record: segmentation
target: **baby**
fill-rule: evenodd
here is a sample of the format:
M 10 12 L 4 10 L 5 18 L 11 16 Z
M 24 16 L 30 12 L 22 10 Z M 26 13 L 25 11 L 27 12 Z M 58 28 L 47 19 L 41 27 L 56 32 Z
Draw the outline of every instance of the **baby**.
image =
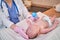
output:
M 36 21 L 32 22 L 28 19 L 27 22 L 29 26 L 26 31 L 26 35 L 27 34 L 29 38 L 34 38 L 41 34 L 45 34 L 51 31 L 57 27 L 58 23 L 57 19 L 56 21 L 55 18 L 57 16 L 52 16 L 54 17 L 50 18 L 52 23 L 53 23 L 51 27 L 49 27 L 49 25 L 47 21 L 43 20 L 43 16 L 41 20 L 41 18 L 38 18 Z

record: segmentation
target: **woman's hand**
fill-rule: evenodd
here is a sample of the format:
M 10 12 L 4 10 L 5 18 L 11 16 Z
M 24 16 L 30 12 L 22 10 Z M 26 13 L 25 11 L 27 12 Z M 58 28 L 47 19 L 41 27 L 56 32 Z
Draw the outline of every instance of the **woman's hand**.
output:
M 11 29 L 15 29 L 13 28 L 18 27 L 14 24 L 13 23 L 10 27 Z

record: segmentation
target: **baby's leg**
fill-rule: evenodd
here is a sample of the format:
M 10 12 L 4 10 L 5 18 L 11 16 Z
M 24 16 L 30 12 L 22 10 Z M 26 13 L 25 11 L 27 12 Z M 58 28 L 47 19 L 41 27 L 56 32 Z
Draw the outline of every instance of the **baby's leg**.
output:
M 59 22 L 56 20 L 55 19 L 54 25 L 53 23 L 52 27 L 48 28 L 45 28 L 39 31 L 43 34 L 44 34 L 49 32 L 55 29 L 57 26 Z

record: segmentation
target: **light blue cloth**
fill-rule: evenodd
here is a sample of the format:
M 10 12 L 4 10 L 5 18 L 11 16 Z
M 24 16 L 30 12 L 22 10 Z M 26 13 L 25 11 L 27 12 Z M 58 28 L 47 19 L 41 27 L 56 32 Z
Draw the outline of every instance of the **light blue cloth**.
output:
M 7 4 L 6 2 L 6 5 L 8 9 L 10 20 L 11 21 L 16 24 L 18 21 L 19 23 L 18 15 L 19 17 L 19 12 L 17 7 L 14 1 L 12 0 L 12 7 L 10 8 Z

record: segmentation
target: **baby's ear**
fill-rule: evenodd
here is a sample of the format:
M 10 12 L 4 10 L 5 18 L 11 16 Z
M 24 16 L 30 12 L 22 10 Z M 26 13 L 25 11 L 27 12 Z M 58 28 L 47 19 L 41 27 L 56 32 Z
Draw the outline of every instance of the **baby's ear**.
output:
M 27 24 L 31 26 L 32 25 L 30 20 L 28 19 L 26 20 Z

